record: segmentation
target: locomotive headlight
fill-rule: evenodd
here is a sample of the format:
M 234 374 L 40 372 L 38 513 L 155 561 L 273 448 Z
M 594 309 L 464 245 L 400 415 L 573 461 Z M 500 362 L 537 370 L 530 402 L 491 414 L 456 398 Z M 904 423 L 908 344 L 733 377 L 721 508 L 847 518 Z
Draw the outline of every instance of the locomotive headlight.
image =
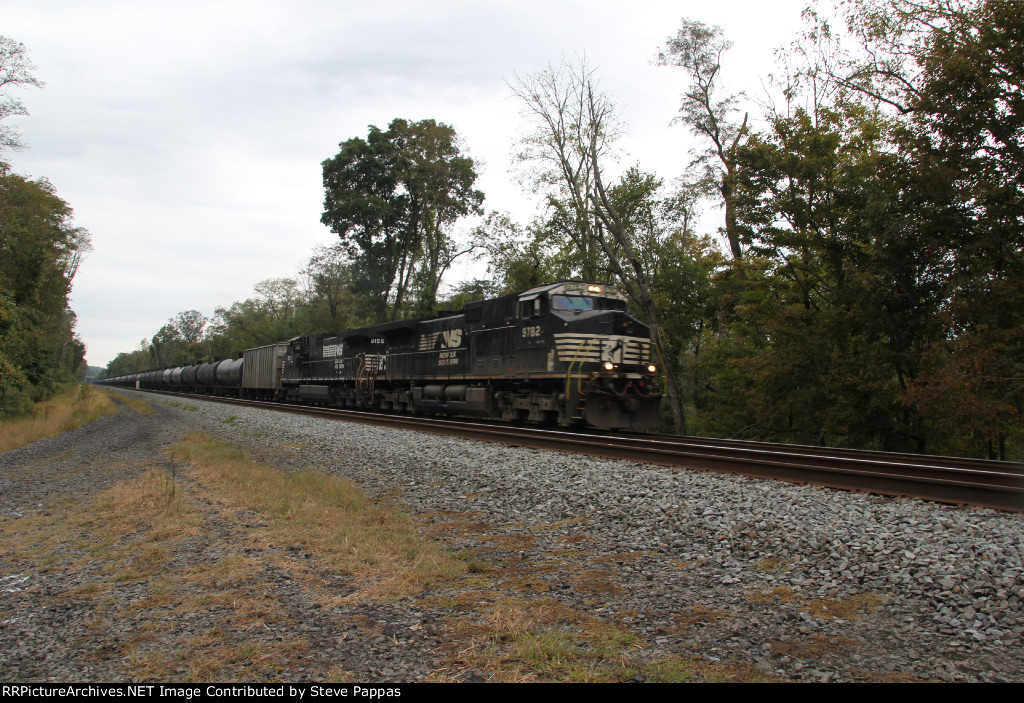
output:
M 653 374 L 657 372 L 657 366 L 652 364 L 647 367 L 648 372 Z
M 614 368 L 614 364 L 611 362 L 604 362 L 603 366 L 606 371 L 612 371 Z
M 593 285 L 589 285 L 587 291 L 593 293 L 601 293 L 602 291 L 601 287 L 599 286 Z

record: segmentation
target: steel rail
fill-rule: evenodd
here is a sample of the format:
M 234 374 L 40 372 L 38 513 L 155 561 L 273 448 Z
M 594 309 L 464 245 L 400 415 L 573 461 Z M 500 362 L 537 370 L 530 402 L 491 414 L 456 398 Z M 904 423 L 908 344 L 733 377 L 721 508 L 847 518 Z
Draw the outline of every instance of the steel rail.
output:
M 146 391 L 278 410 L 319 417 L 395 427 L 534 448 L 547 449 L 647 463 L 725 473 L 869 493 L 1024 512 L 1024 464 L 923 455 L 891 453 L 660 435 L 598 434 L 402 414 L 393 414 L 159 391 Z
M 809 445 L 776 443 L 750 440 L 728 439 L 716 439 L 712 440 L 716 446 L 743 448 L 755 448 L 790 453 L 805 453 L 817 456 L 849 457 L 863 459 L 871 458 L 881 461 L 890 461 L 900 463 L 917 463 L 928 465 L 938 460 L 945 466 L 960 466 L 973 469 L 989 466 L 993 471 L 1012 467 L 1024 473 L 1024 463 L 984 459 L 943 456 L 874 450 L 865 450 Z M 697 445 L 707 442 L 706 438 L 684 436 L 647 434 L 634 436 L 640 439 L 651 439 L 685 445 Z

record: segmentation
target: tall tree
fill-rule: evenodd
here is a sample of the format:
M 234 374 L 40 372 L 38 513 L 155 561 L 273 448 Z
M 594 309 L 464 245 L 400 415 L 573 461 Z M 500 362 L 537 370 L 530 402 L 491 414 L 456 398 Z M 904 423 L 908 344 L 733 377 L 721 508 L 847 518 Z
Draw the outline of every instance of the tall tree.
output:
M 550 188 L 557 192 L 547 197 L 567 200 L 577 215 L 577 237 L 596 245 L 601 255 L 600 265 L 629 296 L 651 330 L 652 342 L 665 377 L 676 432 L 686 434 L 686 422 L 677 382 L 666 354 L 666 346 L 662 338 L 651 264 L 657 261 L 669 230 L 650 215 L 660 180 L 634 168 L 617 185 L 608 172 L 619 127 L 615 106 L 610 97 L 599 89 L 592 70 L 583 60 L 573 66 L 563 66 L 557 71 L 551 68 L 533 76 L 519 79 L 513 90 L 523 103 L 537 130 L 528 138 L 526 156 L 541 163 Z
M 82 359 L 84 348 L 74 335 L 74 315 L 68 308 L 68 295 L 82 256 L 89 248 L 89 232 L 73 225 L 71 208 L 55 194 L 53 186 L 44 180 L 32 181 L 10 172 L 6 164 L 0 161 L 0 413 L 22 411 L 27 402 L 46 393 L 55 382 L 72 378 Z
M 507 214 L 492 212 L 474 231 L 474 240 L 488 261 L 488 270 L 494 277 L 497 292 L 502 294 L 525 290 L 554 280 L 576 278 L 599 281 L 598 274 L 593 271 L 594 278 L 588 279 L 573 240 L 560 236 L 558 228 L 549 227 L 547 219 L 539 218 L 528 227 L 523 227 L 513 221 Z
M 874 104 L 883 105 L 904 116 L 914 112 L 925 80 L 923 61 L 936 37 L 954 31 L 968 30 L 972 15 L 979 5 L 978 0 L 858 0 L 854 2 L 837 2 L 836 10 L 841 26 L 836 27 L 831 13 L 819 13 L 810 9 L 805 11 L 808 26 L 802 38 L 803 48 L 811 57 L 810 65 L 801 71 L 827 80 L 849 93 L 862 96 Z
M 420 301 L 432 305 L 440 279 L 459 252 L 452 241 L 448 230 L 459 217 L 479 211 L 484 195 L 473 187 L 477 177 L 473 160 L 461 153 L 458 137 L 450 126 L 430 120 L 411 122 L 396 118 L 385 132 L 372 125 L 366 140 L 357 137 L 341 143 L 339 154 L 323 162 L 325 206 L 321 221 L 341 237 L 359 272 L 355 285 L 375 301 L 375 318 L 382 322 L 389 314 L 396 317 L 417 284 Z
M 173 320 L 173 325 L 177 330 L 185 344 L 190 345 L 197 343 L 202 337 L 203 329 L 209 321 L 207 317 L 200 312 L 195 310 L 189 310 L 178 313 Z
M 308 300 L 320 303 L 327 311 L 326 329 L 319 331 L 329 331 L 343 329 L 347 326 L 352 326 L 347 321 L 354 318 L 355 301 L 351 291 L 353 275 L 351 262 L 341 242 L 329 247 L 320 246 L 316 247 L 302 272 L 307 290 Z
M 192 361 L 185 352 L 186 346 L 179 332 L 172 321 L 168 321 L 150 340 L 149 349 L 153 367 L 164 368 L 176 363 L 188 363 Z
M 10 88 L 18 86 L 28 86 L 39 87 L 44 84 L 33 75 L 35 67 L 30 61 L 24 45 L 6 36 L 0 35 L 0 121 L 12 116 L 29 114 L 21 101 L 7 93 Z M 5 148 L 18 149 L 23 147 L 19 134 L 12 128 L 6 125 L 0 125 L 0 150 Z
M 748 133 L 748 114 L 744 113 L 738 124 L 735 120 L 739 95 L 721 95 L 722 55 L 732 46 L 724 37 L 721 28 L 685 18 L 676 35 L 668 39 L 666 49 L 658 54 L 658 60 L 661 65 L 678 66 L 686 72 L 688 83 L 676 121 L 689 126 L 694 134 L 708 141 L 709 145 L 696 155 L 690 166 L 699 172 L 689 179 L 691 187 L 708 194 L 718 194 L 726 215 L 724 231 L 733 257 L 739 259 L 742 255 L 742 246 L 736 221 L 735 184 L 738 166 L 738 151 Z
M 564 63 L 557 69 L 551 66 L 535 74 L 517 78 L 511 87 L 524 106 L 525 115 L 534 129 L 521 140 L 517 160 L 532 169 L 529 179 L 534 192 L 543 194 L 548 213 L 541 227 L 551 235 L 570 243 L 582 280 L 599 281 L 607 274 L 602 263 L 597 230 L 603 226 L 591 205 L 597 196 L 596 167 L 614 159 L 614 145 L 621 133 L 621 122 L 613 103 L 595 87 L 594 70 L 582 59 L 575 65 Z
M 983 2 L 949 18 L 940 30 L 934 31 L 917 60 L 922 77 L 912 103 L 914 133 L 904 146 L 916 159 L 922 177 L 922 190 L 931 204 L 928 225 L 949 244 L 951 269 L 948 281 L 945 339 L 935 345 L 925 383 L 936 388 L 920 390 L 918 408 L 946 409 L 990 447 L 991 456 L 1005 457 L 1008 437 L 1024 438 L 1024 148 L 1024 44 L 1024 19 L 1014 3 Z

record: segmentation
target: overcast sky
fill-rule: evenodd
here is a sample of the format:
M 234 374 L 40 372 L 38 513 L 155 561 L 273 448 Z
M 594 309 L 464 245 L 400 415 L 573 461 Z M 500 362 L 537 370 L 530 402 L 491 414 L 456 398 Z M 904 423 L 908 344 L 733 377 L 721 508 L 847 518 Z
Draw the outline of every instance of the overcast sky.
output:
M 90 365 L 105 365 L 120 351 L 130 351 L 179 311 L 196 309 L 211 317 L 215 308 L 252 296 L 252 285 L 267 278 L 294 277 L 315 246 L 337 241 L 319 221 L 323 200 L 321 162 L 337 153 L 339 141 L 366 136 L 368 124 L 385 128 L 393 118 L 432 119 L 453 125 L 478 165 L 486 210 L 508 211 L 525 224 L 534 204 L 515 179 L 510 157 L 515 136 L 521 133 L 520 105 L 510 96 L 509 81 L 583 54 L 596 67 L 601 86 L 613 95 L 628 126 L 623 159 L 670 180 L 683 173 L 695 142 L 684 127 L 671 125 L 683 86 L 682 71 L 654 65 L 653 59 L 684 17 L 722 26 L 734 47 L 725 58 L 724 77 L 730 89 L 759 98 L 775 65 L 774 51 L 794 38 L 806 0 L 631 1 L 576 0 L 269 1 L 3 0 L 0 33 L 24 44 L 45 87 L 14 90 L 31 114 L 4 122 L 20 131 L 29 149 L 2 154 L 18 174 L 47 178 L 75 211 L 76 223 L 91 231 L 94 248 L 75 279 L 72 300 Z M 448 285 L 475 272 L 463 266 L 449 274 Z

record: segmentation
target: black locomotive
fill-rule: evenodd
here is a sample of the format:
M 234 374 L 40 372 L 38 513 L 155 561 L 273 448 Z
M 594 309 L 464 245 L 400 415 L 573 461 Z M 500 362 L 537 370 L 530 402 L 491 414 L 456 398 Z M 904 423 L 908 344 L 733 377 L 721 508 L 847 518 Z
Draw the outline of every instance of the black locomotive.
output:
M 606 429 L 648 430 L 659 422 L 661 396 L 655 381 L 656 369 L 652 361 L 649 328 L 627 313 L 625 297 L 611 286 L 562 281 L 467 305 L 462 312 L 432 318 L 397 321 L 344 332 L 300 336 L 288 341 L 244 351 L 242 359 L 134 374 L 107 381 L 114 384 L 226 394 L 329 405 L 483 417 L 567 425 L 583 424 Z

